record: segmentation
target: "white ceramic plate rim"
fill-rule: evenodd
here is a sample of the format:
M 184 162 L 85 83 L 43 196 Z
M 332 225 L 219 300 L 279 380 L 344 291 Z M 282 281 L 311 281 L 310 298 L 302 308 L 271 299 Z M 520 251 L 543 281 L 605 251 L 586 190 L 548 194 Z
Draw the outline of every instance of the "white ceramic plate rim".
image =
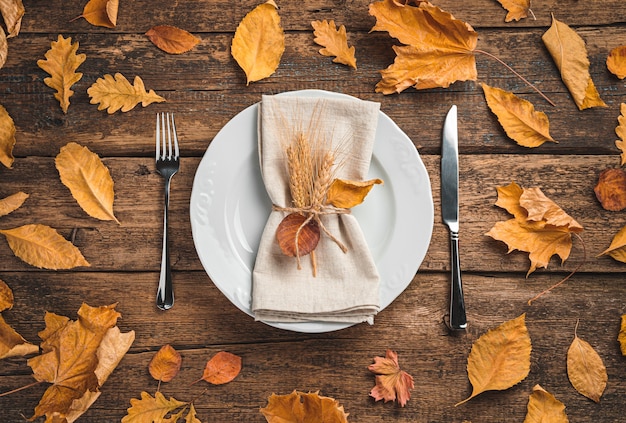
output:
M 257 140 L 258 103 L 241 111 L 222 128 L 211 142 L 196 171 L 190 201 L 190 214 L 193 240 L 200 260 L 206 272 L 217 288 L 238 308 L 251 316 L 252 271 L 261 234 L 271 209 L 271 204 L 263 185 L 259 166 Z M 384 186 L 374 188 L 364 203 L 353 209 L 353 213 L 359 222 L 369 246 L 380 275 L 380 305 L 381 311 L 394 301 L 409 285 L 426 255 L 432 237 L 434 209 L 429 176 L 416 148 L 406 134 L 383 112 L 379 112 L 379 118 L 373 151 L 372 163 L 368 177 L 384 179 Z M 353 326 L 349 323 L 317 322 L 287 323 L 263 322 L 278 328 L 299 332 L 327 332 Z M 344 94 L 318 90 L 302 90 L 278 94 L 327 98 L 351 98 Z

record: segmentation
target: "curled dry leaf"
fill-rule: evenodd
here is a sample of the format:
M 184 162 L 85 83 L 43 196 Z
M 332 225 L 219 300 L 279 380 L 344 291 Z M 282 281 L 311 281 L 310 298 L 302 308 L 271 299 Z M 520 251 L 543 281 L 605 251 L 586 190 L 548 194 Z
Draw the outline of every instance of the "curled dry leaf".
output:
M 149 364 L 149 372 L 154 379 L 163 382 L 169 382 L 179 373 L 182 362 L 182 357 L 171 345 L 167 344 L 160 349 L 153 357 Z
M 384 400 L 384 402 L 393 401 L 397 401 L 400 406 L 404 407 L 411 396 L 410 392 L 414 387 L 413 377 L 406 372 L 400 369 L 397 353 L 391 350 L 386 350 L 386 357 L 374 357 L 374 363 L 368 366 L 368 370 L 376 374 L 376 386 L 371 390 L 370 395 L 377 401 Z
M 0 28 L 0 68 L 2 68 L 6 62 L 8 55 L 8 45 L 7 36 L 1 26 Z
M 171 54 L 181 54 L 191 50 L 195 46 L 199 43 L 200 40 L 187 31 L 170 25 L 161 25 L 159 26 L 155 26 L 146 32 L 146 36 L 160 49 Z
M 612 49 L 607 58 L 606 63 L 608 70 L 619 78 L 622 79 L 626 78 L 626 45 Z
M 334 21 L 323 20 L 310 22 L 314 29 L 315 42 L 325 48 L 320 49 L 319 53 L 325 56 L 335 56 L 332 62 L 344 64 L 351 67 L 357 69 L 355 53 L 355 46 L 348 47 L 346 29 L 343 24 L 337 29 Z
M 506 322 L 482 335 L 473 345 L 468 360 L 467 369 L 469 379 L 473 387 L 472 395 L 457 405 L 461 404 L 473 398 L 483 392 L 491 390 L 505 390 L 515 385 L 527 377 L 530 371 L 531 341 L 525 322 L 525 314 Z
M 39 347 L 28 342 L 11 327 L 5 322 L 4 318 L 0 314 L 0 360 L 10 357 L 23 356 L 36 353 L 39 351 Z
M 545 390 L 539 385 L 535 385 L 529 399 L 526 416 L 523 423 L 568 423 L 569 421 L 565 412 L 565 405 L 551 394 Z
M 107 109 L 108 114 L 112 114 L 119 110 L 126 112 L 134 108 L 137 104 L 141 103 L 143 107 L 155 102 L 162 102 L 167 101 L 152 90 L 146 91 L 143 81 L 139 76 L 135 76 L 133 86 L 121 73 L 117 73 L 113 76 L 108 74 L 103 77 L 98 79 L 87 91 L 91 104 L 99 104 L 98 110 L 102 110 Z
M 174 398 L 167 400 L 161 392 L 156 392 L 154 397 L 145 392 L 141 392 L 141 399 L 130 399 L 131 407 L 127 409 L 127 415 L 122 418 L 121 423 L 128 423 L 162 422 L 167 414 L 179 408 L 187 405 L 188 403 L 179 401 Z
M 231 381 L 240 373 L 242 366 L 242 362 L 241 357 L 231 353 L 223 351 L 219 352 L 208 361 L 203 372 L 202 380 L 215 385 L 225 384 Z
M 497 116 L 500 123 L 508 136 L 522 146 L 531 148 L 540 146 L 547 141 L 555 142 L 549 132 L 549 121 L 547 116 L 542 112 L 535 111 L 533 104 L 525 100 L 518 97 L 512 93 L 497 88 L 491 87 L 483 83 L 481 85 L 483 89 L 487 103 L 492 112 Z
M 310 219 L 299 213 L 290 213 L 279 224 L 276 231 L 276 238 L 279 246 L 284 254 L 291 257 L 300 257 L 308 254 L 316 248 L 321 236 L 321 232 L 317 221 Z
M 476 80 L 477 74 L 474 51 L 477 45 L 478 36 L 471 26 L 428 2 L 421 2 L 417 7 L 391 0 L 384 0 L 369 4 L 369 13 L 377 19 L 372 31 L 385 31 L 405 45 L 393 47 L 397 55 L 393 64 L 381 72 L 382 79 L 376 86 L 376 91 L 385 94 L 398 93 L 412 86 L 417 89 L 440 87 L 446 88 L 455 81 Z
M 581 394 L 598 403 L 607 383 L 608 377 L 605 367 L 601 358 L 589 343 L 581 339 L 575 334 L 574 339 L 568 350 L 567 357 L 567 369 L 568 377 L 573 387 Z
M 82 209 L 89 215 L 100 220 L 113 220 L 119 223 L 113 212 L 114 192 L 114 183 L 107 168 L 96 154 L 92 152 L 86 147 L 70 142 L 61 149 L 55 160 L 55 164 L 62 182 L 69 190 Z
M 4 107 L 0 105 L 0 161 L 5 167 L 10 168 L 12 167 L 14 160 L 13 153 L 13 149 L 16 142 L 15 136 L 16 130 L 14 122 Z
M 621 324 L 619 333 L 618 337 L 618 341 L 620 345 L 620 349 L 623 356 L 626 356 L 626 314 L 621 316 Z
M 596 197 L 604 209 L 611 211 L 619 211 L 626 208 L 626 173 L 621 169 L 606 169 L 600 173 L 597 185 L 595 186 L 594 190 Z
M 18 209 L 24 202 L 29 196 L 28 194 L 22 192 L 18 192 L 0 200 L 0 216 L 6 215 Z
M 621 152 L 621 164 L 622 166 L 626 164 L 626 103 L 622 103 L 620 107 L 620 115 L 618 118 L 618 125 L 615 130 L 616 133 L 620 139 L 615 141 L 616 146 Z
M 73 45 L 70 37 L 66 38 L 59 34 L 58 40 L 51 43 L 51 49 L 45 53 L 46 60 L 38 60 L 37 65 L 51 76 L 44 79 L 44 83 L 51 88 L 58 90 L 54 95 L 59 102 L 64 113 L 66 114 L 70 103 L 69 99 L 73 94 L 71 87 L 82 78 L 83 74 L 74 72 L 86 59 L 86 54 L 76 54 L 79 45 L 77 41 Z
M 100 26 L 109 28 L 113 28 L 116 26 L 118 13 L 119 0 L 90 0 L 85 6 L 81 17 L 85 18 L 89 23 L 95 26 Z
M 269 423 L 275 423 L 298 422 L 306 423 L 310 422 L 339 423 L 347 423 L 348 414 L 344 412 L 344 407 L 336 400 L 332 398 L 319 395 L 319 392 L 310 393 L 305 393 L 294 390 L 291 394 L 285 395 L 272 394 L 268 399 L 268 403 L 266 407 L 259 409 Z
M 267 2 L 258 6 L 246 15 L 237 27 L 231 46 L 231 54 L 247 75 L 247 84 L 269 77 L 276 71 L 285 48 L 285 38 L 283 30 L 280 24 L 280 17 L 277 11 L 277 7 L 273 0 L 268 0 Z
M 601 98 L 591 78 L 589 71 L 590 62 L 587 56 L 587 50 L 584 40 L 569 26 L 553 17 L 551 27 L 543 34 L 542 39 L 561 74 L 561 78 L 570 92 L 574 101 L 580 110 L 593 107 L 607 107 Z
M 13 306 L 14 301 L 14 297 L 12 291 L 8 285 L 4 281 L 0 280 L 0 312 L 7 310 L 10 310 Z
M 508 12 L 505 18 L 505 22 L 518 21 L 521 19 L 528 17 L 529 13 L 534 17 L 534 15 L 530 7 L 530 0 L 497 0 L 503 7 Z
M 357 181 L 338 179 L 334 179 L 329 188 L 326 197 L 326 203 L 331 204 L 338 208 L 344 208 L 348 209 L 361 204 L 374 185 L 384 183 L 381 179 L 377 178 L 365 181 Z
M 7 37 L 8 38 L 14 37 L 18 35 L 20 30 L 23 16 L 25 11 L 22 0 L 0 0 L 0 12 L 2 15 L 8 32 Z
M 55 230 L 46 225 L 34 224 L 29 224 L 14 229 L 0 230 L 0 233 L 6 237 L 8 243 L 14 254 L 25 262 L 36 267 L 54 270 L 63 269 L 69 269 L 80 266 L 90 266 L 83 256 L 78 248 L 64 238 Z
M 614 259 L 621 262 L 626 263 L 626 226 L 624 226 L 614 237 L 608 249 L 607 249 L 599 255 L 608 255 Z

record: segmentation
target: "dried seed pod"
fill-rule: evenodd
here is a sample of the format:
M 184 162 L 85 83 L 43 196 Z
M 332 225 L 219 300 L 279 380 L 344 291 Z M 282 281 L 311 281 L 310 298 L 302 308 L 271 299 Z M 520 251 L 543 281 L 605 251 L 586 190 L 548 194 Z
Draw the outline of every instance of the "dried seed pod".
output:
M 284 218 L 278 226 L 276 232 L 276 238 L 281 249 L 284 254 L 291 257 L 300 256 L 300 257 L 308 254 L 315 249 L 320 239 L 320 229 L 318 224 L 313 218 L 306 223 L 307 217 L 299 213 L 291 213 Z

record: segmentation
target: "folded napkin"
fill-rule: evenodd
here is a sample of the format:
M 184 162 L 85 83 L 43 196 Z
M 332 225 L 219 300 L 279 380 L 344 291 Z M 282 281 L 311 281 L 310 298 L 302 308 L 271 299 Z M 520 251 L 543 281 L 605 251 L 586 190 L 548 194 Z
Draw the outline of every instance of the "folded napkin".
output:
M 366 321 L 372 324 L 374 316 L 379 310 L 379 275 L 358 222 L 352 214 L 324 214 L 319 217 L 326 230 L 348 249 L 344 253 L 336 242 L 323 232 L 315 251 L 316 273 L 313 277 L 313 266 L 309 255 L 300 257 L 301 268 L 298 269 L 296 258 L 283 254 L 276 240 L 276 228 L 289 212 L 281 209 L 293 207 L 289 184 L 288 168 L 285 147 L 298 132 L 314 131 L 316 137 L 323 139 L 341 154 L 333 177 L 359 181 L 367 179 L 378 118 L 379 103 L 347 98 L 318 98 L 291 96 L 263 96 L 259 109 L 259 158 L 264 183 L 274 207 L 269 217 L 260 242 L 252 278 L 252 309 L 256 319 L 271 322 L 296 322 L 317 321 L 358 323 Z

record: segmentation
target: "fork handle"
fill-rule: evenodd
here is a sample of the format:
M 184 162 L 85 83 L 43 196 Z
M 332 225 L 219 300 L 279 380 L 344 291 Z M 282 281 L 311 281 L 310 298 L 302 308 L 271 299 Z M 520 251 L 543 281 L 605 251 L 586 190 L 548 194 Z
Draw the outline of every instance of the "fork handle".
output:
M 461 330 L 465 329 L 467 325 L 464 298 L 463 294 L 461 272 L 459 252 L 459 236 L 458 232 L 450 231 L 451 265 L 451 286 L 450 309 L 450 328 L 454 330 Z
M 161 266 L 159 282 L 156 299 L 157 307 L 162 310 L 168 310 L 174 305 L 174 299 L 172 279 L 169 253 L 168 230 L 169 198 L 170 178 L 165 178 L 165 196 L 164 219 L 163 238 Z

